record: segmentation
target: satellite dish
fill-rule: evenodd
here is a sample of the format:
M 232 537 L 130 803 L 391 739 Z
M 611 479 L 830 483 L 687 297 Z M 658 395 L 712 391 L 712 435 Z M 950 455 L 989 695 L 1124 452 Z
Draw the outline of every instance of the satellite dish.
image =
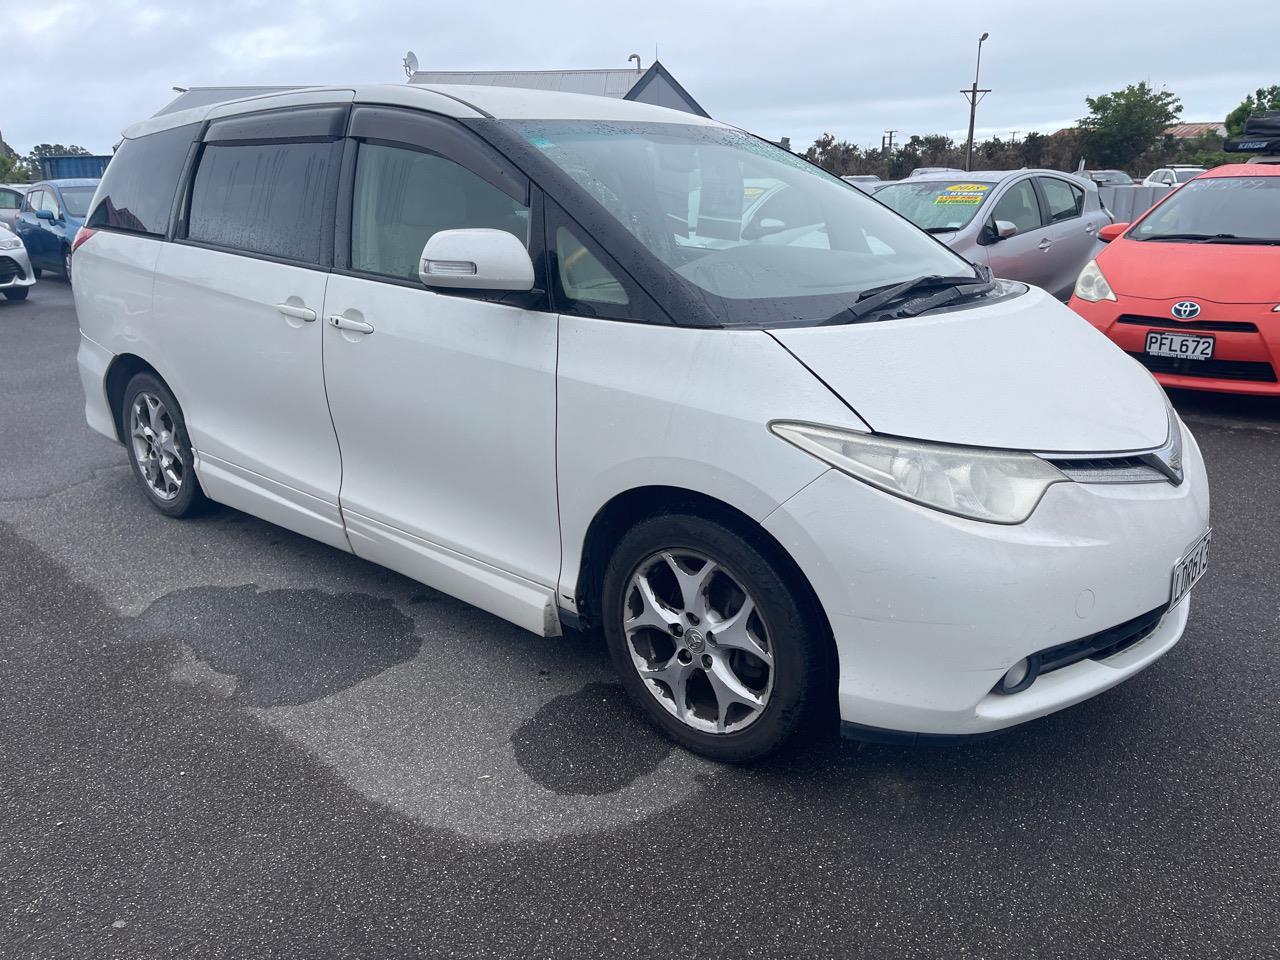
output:
M 407 77 L 411 78 L 415 72 L 419 70 L 419 62 L 416 56 L 412 51 L 408 51 L 403 60 L 403 66 Z

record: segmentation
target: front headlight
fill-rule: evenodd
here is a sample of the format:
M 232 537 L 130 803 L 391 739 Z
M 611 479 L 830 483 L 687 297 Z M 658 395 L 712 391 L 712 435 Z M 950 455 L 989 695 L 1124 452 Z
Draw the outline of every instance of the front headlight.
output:
M 1096 302 L 1104 300 L 1116 301 L 1117 298 L 1109 283 L 1097 264 L 1096 260 L 1091 260 L 1084 267 L 1078 277 L 1074 291 L 1076 297 L 1087 302 Z
M 1029 517 L 1050 485 L 1069 479 L 1051 464 L 1029 453 L 943 445 L 853 432 L 793 422 L 775 422 L 769 425 L 774 434 L 851 476 L 891 494 L 937 510 L 980 521 L 1007 524 L 1018 524 Z
M 6 238 L 0 237 L 0 250 L 11 250 L 20 248 L 24 245 L 20 238 L 15 236 Z

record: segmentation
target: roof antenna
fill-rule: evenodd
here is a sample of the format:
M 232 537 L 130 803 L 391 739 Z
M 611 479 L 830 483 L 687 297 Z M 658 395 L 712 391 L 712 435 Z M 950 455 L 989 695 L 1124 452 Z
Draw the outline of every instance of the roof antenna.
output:
M 628 56 L 628 62 L 635 61 L 636 65 L 636 70 L 638 73 L 642 71 L 641 60 L 639 53 L 634 53 Z

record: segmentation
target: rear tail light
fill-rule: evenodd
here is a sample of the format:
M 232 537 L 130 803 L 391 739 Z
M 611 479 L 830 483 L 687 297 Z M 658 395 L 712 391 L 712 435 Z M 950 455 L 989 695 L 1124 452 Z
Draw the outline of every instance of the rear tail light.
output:
M 73 253 L 77 249 L 97 231 L 86 227 L 81 227 L 77 232 L 72 243 L 71 250 Z

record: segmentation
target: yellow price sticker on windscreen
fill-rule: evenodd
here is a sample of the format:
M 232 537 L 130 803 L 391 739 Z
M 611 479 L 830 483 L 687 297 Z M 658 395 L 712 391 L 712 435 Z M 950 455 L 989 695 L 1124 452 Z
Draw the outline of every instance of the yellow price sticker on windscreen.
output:
M 935 198 L 935 205 L 978 205 L 982 203 L 984 196 L 980 194 L 943 194 Z
M 990 186 L 982 184 L 956 184 L 947 187 L 946 191 L 956 193 L 983 193 L 990 190 Z

